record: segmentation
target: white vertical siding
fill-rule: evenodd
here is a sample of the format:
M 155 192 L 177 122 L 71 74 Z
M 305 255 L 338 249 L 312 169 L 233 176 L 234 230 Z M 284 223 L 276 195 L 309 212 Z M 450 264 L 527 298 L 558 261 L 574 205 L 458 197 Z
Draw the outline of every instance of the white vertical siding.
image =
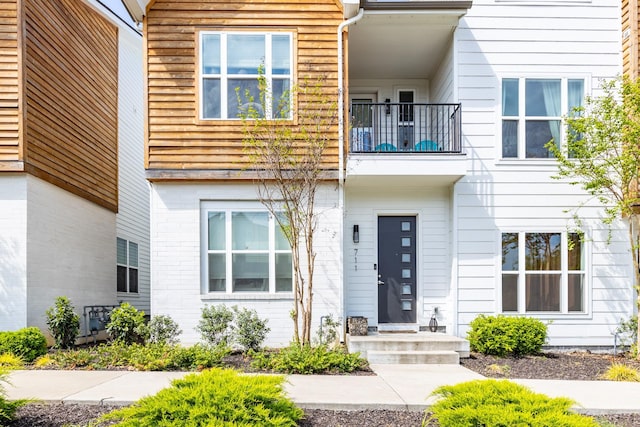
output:
M 26 325 L 39 327 L 46 331 L 45 310 L 54 304 L 56 296 L 67 296 L 74 305 L 78 314 L 82 314 L 82 307 L 86 305 L 111 305 L 116 303 L 115 282 L 116 278 L 115 259 L 115 214 L 84 199 L 69 193 L 34 177 L 27 176 L 27 269 L 26 280 L 28 284 L 27 295 L 28 307 Z
M 501 77 L 559 76 L 580 75 L 586 78 L 586 89 L 593 87 L 596 95 L 599 80 L 612 78 L 621 72 L 620 3 L 612 0 L 597 0 L 593 2 L 539 5 L 482 0 L 476 1 L 456 30 L 458 94 L 463 107 L 463 143 L 471 165 L 470 173 L 457 184 L 458 264 L 458 321 L 461 335 L 465 334 L 469 322 L 480 313 L 495 313 L 498 307 L 500 283 L 500 232 L 505 231 L 564 231 L 571 226 L 571 214 L 566 211 L 581 205 L 588 197 L 578 188 L 550 178 L 557 170 L 552 160 L 501 160 L 500 126 Z M 628 317 L 633 311 L 628 246 L 622 224 L 614 224 L 611 245 L 605 244 L 607 232 L 598 219 L 601 213 L 599 206 L 590 205 L 578 211 L 587 225 L 588 248 L 589 304 L 587 314 L 582 316 L 550 316 L 550 345 L 612 345 L 613 339 L 610 334 L 621 317 Z
M 377 262 L 377 217 L 384 215 L 417 215 L 417 221 L 417 323 L 423 325 L 427 325 L 434 306 L 438 306 L 440 310 L 439 323 L 450 331 L 453 324 L 450 308 L 450 273 L 451 269 L 450 226 L 450 197 L 448 188 L 403 187 L 402 189 L 378 187 L 374 190 L 350 189 L 347 185 L 346 200 L 344 253 L 345 288 L 347 311 L 346 316 L 366 316 L 369 320 L 369 325 L 376 325 L 378 320 L 377 297 L 377 270 L 373 269 Z M 351 238 L 352 228 L 355 223 L 359 225 L 360 241 L 356 245 Z
M 119 168 L 118 172 L 119 184 L 119 210 L 116 218 L 117 236 L 138 244 L 139 269 L 138 274 L 138 294 L 118 293 L 118 300 L 128 302 L 140 310 L 150 313 L 150 283 L 149 212 L 149 187 L 145 177 L 144 168 L 144 94 L 142 36 L 127 27 L 120 24 L 119 39 L 119 61 L 118 148 Z
M 25 174 L 0 175 L 0 330 L 15 330 L 26 326 L 27 318 L 27 281 L 26 277 L 27 261 L 27 179 Z
M 293 298 L 274 295 L 267 296 L 263 299 L 257 299 L 237 294 L 213 298 L 201 294 L 201 203 L 208 201 L 225 201 L 233 208 L 234 201 L 255 201 L 258 205 L 255 186 L 247 184 L 189 184 L 153 183 L 151 198 L 152 229 L 151 234 L 152 250 L 151 254 L 152 270 L 152 310 L 154 314 L 169 314 L 178 322 L 183 331 L 182 342 L 191 343 L 200 341 L 200 336 L 194 329 L 200 320 L 201 310 L 206 304 L 217 304 L 236 305 L 256 309 L 260 318 L 267 318 L 271 330 L 266 344 L 270 346 L 286 346 L 293 336 L 292 320 L 288 317 L 293 305 Z M 341 268 L 339 268 L 341 245 L 337 231 L 341 220 L 341 214 L 338 208 L 338 193 L 335 185 L 326 185 L 319 189 L 316 205 L 320 215 L 315 238 L 317 256 L 314 290 L 314 332 L 321 316 L 332 314 L 335 318 L 341 316 L 343 311 L 340 295 Z

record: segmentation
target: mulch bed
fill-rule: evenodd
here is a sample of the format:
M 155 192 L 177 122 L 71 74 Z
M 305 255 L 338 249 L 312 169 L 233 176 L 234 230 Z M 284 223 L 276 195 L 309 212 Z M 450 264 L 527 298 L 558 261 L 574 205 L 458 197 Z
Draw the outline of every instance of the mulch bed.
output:
M 640 370 L 640 361 L 607 355 L 584 352 L 573 352 L 569 353 L 547 353 L 537 356 L 528 356 L 520 358 L 501 358 L 473 353 L 470 358 L 461 360 L 462 365 L 487 377 L 498 378 L 583 380 L 598 380 L 612 363 L 623 363 Z M 421 426 L 425 415 L 420 412 L 380 410 L 343 411 L 314 410 L 305 410 L 305 419 L 300 422 L 299 427 L 335 427 L 339 426 L 346 427 Z M 29 404 L 18 411 L 18 419 L 8 426 L 13 427 L 61 427 L 66 425 L 85 426 L 100 415 L 115 408 L 108 406 L 58 404 Z M 596 417 L 599 421 L 609 423 L 604 425 L 623 427 L 640 426 L 640 414 L 612 414 Z M 248 361 L 240 356 L 234 355 L 225 360 L 228 366 L 247 370 Z M 430 427 L 437 427 L 438 423 L 431 419 L 425 426 Z M 356 374 L 361 375 L 373 375 L 372 371 L 366 370 Z
M 521 358 L 488 356 L 478 353 L 472 353 L 470 358 L 461 360 L 461 365 L 484 376 L 494 378 L 581 380 L 602 380 L 602 376 L 612 364 L 617 363 L 627 365 L 640 371 L 640 361 L 619 355 L 602 354 L 592 353 L 585 351 L 566 352 L 549 352 L 534 356 L 525 356 Z

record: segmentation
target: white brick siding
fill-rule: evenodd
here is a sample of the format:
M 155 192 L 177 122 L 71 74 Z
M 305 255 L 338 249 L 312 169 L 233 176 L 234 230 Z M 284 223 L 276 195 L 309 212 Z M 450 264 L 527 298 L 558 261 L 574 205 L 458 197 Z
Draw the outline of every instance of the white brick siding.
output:
M 292 321 L 288 315 L 293 307 L 293 299 L 272 294 L 258 299 L 250 299 L 240 294 L 226 295 L 216 299 L 201 294 L 201 226 L 200 218 L 201 203 L 208 201 L 228 201 L 228 207 L 234 207 L 234 201 L 255 201 L 258 207 L 256 188 L 250 184 L 187 184 L 153 183 L 151 195 L 151 211 L 152 219 L 151 240 L 152 290 L 151 294 L 152 310 L 153 314 L 168 314 L 179 323 L 183 331 L 181 338 L 184 343 L 198 342 L 200 337 L 195 328 L 200 318 L 202 308 L 207 304 L 219 304 L 236 305 L 256 309 L 260 317 L 269 319 L 268 325 L 271 329 L 266 344 L 270 346 L 285 346 L 291 341 L 293 334 Z M 320 215 L 315 239 L 317 252 L 314 299 L 314 332 L 322 315 L 342 316 L 340 297 L 341 270 L 339 266 L 341 245 L 339 233 L 341 215 L 338 209 L 338 192 L 334 185 L 321 186 L 317 199 L 317 208 Z

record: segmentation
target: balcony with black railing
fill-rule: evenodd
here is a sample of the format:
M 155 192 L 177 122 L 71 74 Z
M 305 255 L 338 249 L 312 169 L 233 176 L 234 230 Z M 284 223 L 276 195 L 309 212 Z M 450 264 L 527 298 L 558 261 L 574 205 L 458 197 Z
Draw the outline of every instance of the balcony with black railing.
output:
M 350 148 L 346 170 L 346 181 L 348 186 L 374 188 L 423 185 L 428 186 L 449 186 L 467 174 L 468 167 L 467 158 L 462 149 L 461 122 L 461 104 L 385 103 L 365 103 L 353 102 L 350 107 L 351 120 L 349 132 Z
M 458 154 L 462 153 L 461 141 L 461 104 L 389 103 L 351 103 L 350 151 L 354 153 L 423 153 Z

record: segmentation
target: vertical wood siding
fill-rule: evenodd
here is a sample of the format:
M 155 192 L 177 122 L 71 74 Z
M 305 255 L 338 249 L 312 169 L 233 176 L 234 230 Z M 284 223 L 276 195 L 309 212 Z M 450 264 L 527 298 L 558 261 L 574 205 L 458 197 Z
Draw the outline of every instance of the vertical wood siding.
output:
M 637 0 L 622 0 L 622 39 L 623 61 L 623 73 L 628 76 L 634 79 L 638 77 L 639 58 L 640 54 L 639 39 L 639 9 Z
M 175 1 L 157 0 L 150 6 L 145 23 L 148 89 L 147 157 L 146 164 L 147 169 L 176 170 L 242 171 L 248 166 L 248 159 L 243 150 L 241 121 L 198 121 L 198 74 L 197 31 L 209 28 L 249 29 L 254 28 L 279 29 L 291 29 L 297 36 L 297 50 L 294 54 L 294 77 L 298 83 L 307 76 L 312 82 L 317 78 L 326 77 L 326 94 L 336 100 L 337 88 L 337 28 L 342 19 L 342 10 L 335 0 L 271 0 L 258 2 L 247 0 L 237 2 L 190 0 Z M 326 168 L 337 169 L 338 153 L 336 125 L 327 151 Z M 304 99 L 299 99 L 299 105 L 304 106 Z M 242 176 L 234 173 L 229 178 Z M 170 170 L 166 176 L 172 177 Z
M 21 160 L 19 143 L 18 72 L 18 29 L 17 0 L 0 0 L 0 162 L 13 162 Z M 0 170 L 8 168 L 0 165 Z
M 117 212 L 117 97 L 118 75 L 118 37 L 117 28 L 80 0 L 23 0 L 25 27 L 25 48 L 24 61 L 26 104 L 25 128 L 26 170 L 36 176 L 109 209 Z

